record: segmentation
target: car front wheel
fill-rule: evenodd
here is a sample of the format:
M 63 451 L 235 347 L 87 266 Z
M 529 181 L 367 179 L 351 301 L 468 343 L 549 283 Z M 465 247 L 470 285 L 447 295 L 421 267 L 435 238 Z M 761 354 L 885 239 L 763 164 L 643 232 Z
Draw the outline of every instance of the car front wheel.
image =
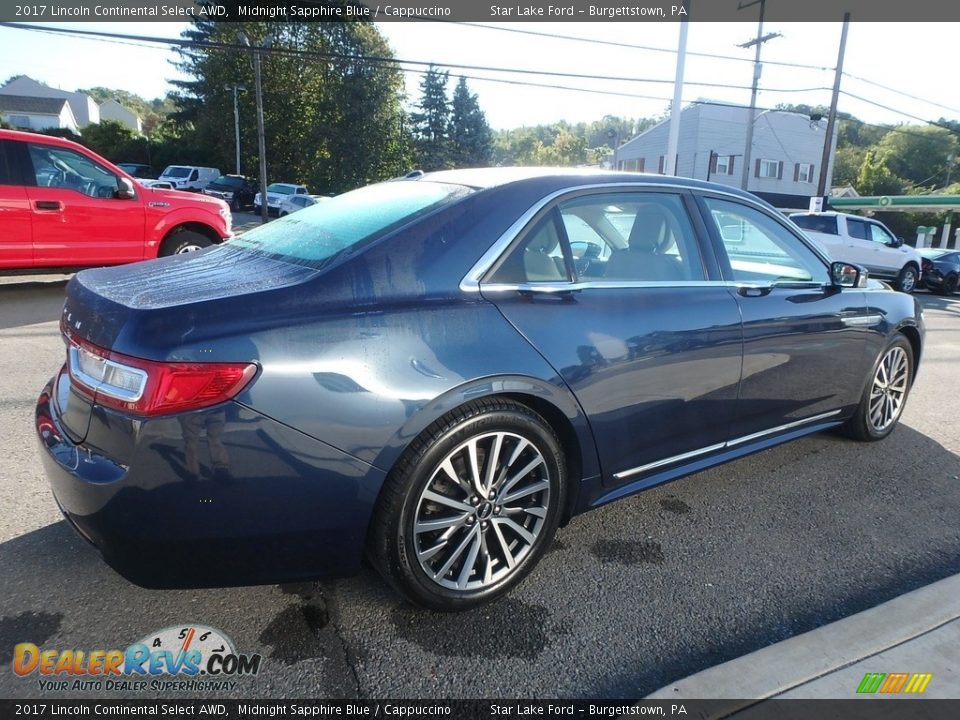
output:
M 912 383 L 914 363 L 912 346 L 903 335 L 897 335 L 886 347 L 873 367 L 871 377 L 864 391 L 856 412 L 843 427 L 847 434 L 858 440 L 871 441 L 883 439 L 892 432 L 902 413 Z
M 508 400 L 494 399 L 475 401 L 438 420 L 415 440 L 389 477 L 378 500 L 368 551 L 379 572 L 411 602 L 439 611 L 465 610 L 503 596 L 532 570 L 548 546 L 559 522 L 566 493 L 566 467 L 557 437 L 540 415 L 525 406 Z
M 182 230 L 168 237 L 161 246 L 160 256 L 166 256 L 191 252 L 196 251 L 211 246 L 212 242 L 209 238 L 197 232 L 186 230 Z
M 918 272 L 916 268 L 912 265 L 906 265 L 900 272 L 896 281 L 896 287 L 899 291 L 907 293 L 912 293 L 917 286 Z

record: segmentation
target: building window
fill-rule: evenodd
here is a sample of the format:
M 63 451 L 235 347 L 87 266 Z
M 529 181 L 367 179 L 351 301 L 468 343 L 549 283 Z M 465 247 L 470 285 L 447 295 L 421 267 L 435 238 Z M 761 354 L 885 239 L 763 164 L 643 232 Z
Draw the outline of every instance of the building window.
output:
M 759 178 L 769 178 L 778 179 L 782 178 L 782 161 L 758 159 L 755 166 L 755 176 Z
M 31 124 L 29 116 L 21 115 L 8 115 L 8 121 L 11 126 L 17 128 L 30 128 Z
M 808 163 L 796 163 L 795 165 L 794 180 L 798 182 L 813 182 L 813 165 Z
M 659 158 L 658 170 L 658 174 L 664 174 L 665 170 L 665 156 L 661 155 Z
M 644 168 L 644 158 L 638 158 L 634 159 L 620 160 L 618 169 L 629 172 L 643 172 Z
M 736 156 L 728 155 L 723 156 L 716 154 L 712 154 L 712 164 L 711 173 L 714 175 L 732 175 L 734 171 L 734 157 Z

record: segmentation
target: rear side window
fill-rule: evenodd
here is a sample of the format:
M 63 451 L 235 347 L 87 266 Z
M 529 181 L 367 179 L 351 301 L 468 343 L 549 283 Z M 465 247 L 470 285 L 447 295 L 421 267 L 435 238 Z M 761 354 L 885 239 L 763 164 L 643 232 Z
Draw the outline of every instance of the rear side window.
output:
M 230 242 L 230 246 L 263 252 L 291 261 L 319 267 L 345 251 L 353 251 L 439 208 L 453 203 L 471 193 L 471 189 L 463 186 L 428 182 L 385 182 L 348 192 L 247 232 Z
M 838 235 L 837 218 L 835 216 L 802 215 L 800 216 L 792 216 L 791 220 L 802 229 L 813 232 L 834 235 Z
M 659 193 L 606 193 L 585 195 L 562 202 L 527 233 L 503 261 L 490 278 L 493 283 L 518 283 L 568 280 L 563 243 L 569 242 L 569 254 L 578 279 L 630 283 L 668 283 L 705 280 L 705 275 L 693 226 L 679 196 Z

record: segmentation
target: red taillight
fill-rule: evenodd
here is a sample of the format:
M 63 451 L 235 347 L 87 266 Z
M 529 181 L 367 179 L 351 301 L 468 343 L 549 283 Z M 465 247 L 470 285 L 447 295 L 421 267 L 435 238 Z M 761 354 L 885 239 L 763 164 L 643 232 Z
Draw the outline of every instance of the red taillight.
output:
M 76 388 L 91 397 L 98 404 L 139 415 L 152 416 L 192 411 L 215 405 L 235 397 L 255 376 L 257 367 L 252 363 L 198 363 L 164 362 L 141 359 L 106 350 L 73 335 L 68 335 L 69 372 Z

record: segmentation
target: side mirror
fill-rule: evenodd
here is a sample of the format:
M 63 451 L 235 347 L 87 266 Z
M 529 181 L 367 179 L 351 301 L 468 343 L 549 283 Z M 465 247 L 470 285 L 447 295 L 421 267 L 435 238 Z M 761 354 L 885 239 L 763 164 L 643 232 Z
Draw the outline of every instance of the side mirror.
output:
M 131 199 L 136 197 L 136 195 L 132 181 L 124 177 L 118 177 L 118 188 L 116 192 L 116 197 L 122 199 Z
M 838 261 L 831 263 L 830 269 L 832 285 L 838 287 L 865 288 L 867 284 L 868 272 L 865 268 L 852 264 Z
M 896 237 L 891 244 L 893 248 L 898 248 L 903 246 L 905 242 L 903 238 L 901 237 Z

